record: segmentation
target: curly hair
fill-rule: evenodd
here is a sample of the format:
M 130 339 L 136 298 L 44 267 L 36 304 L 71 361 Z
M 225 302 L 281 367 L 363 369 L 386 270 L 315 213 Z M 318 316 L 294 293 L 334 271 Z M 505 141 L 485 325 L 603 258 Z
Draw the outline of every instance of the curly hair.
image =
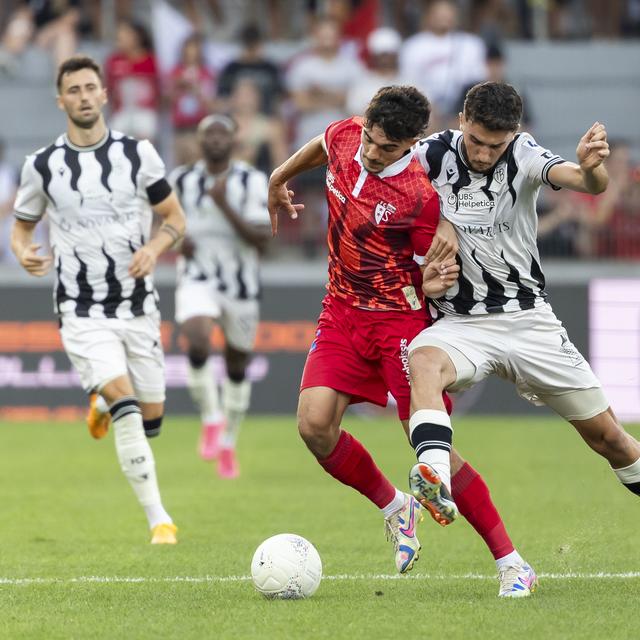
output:
M 422 137 L 425 133 L 429 123 L 431 108 L 429 101 L 419 90 L 412 86 L 396 86 L 382 87 L 370 101 L 364 116 L 365 123 L 368 128 L 377 125 L 381 128 L 388 139 L 398 141 Z
M 87 56 L 73 56 L 62 62 L 59 67 L 56 82 L 56 86 L 59 92 L 62 85 L 62 80 L 65 74 L 75 72 L 86 68 L 94 71 L 97 75 L 101 83 L 103 83 L 103 78 L 100 65 L 92 58 Z
M 518 129 L 522 115 L 522 99 L 513 86 L 507 83 L 495 82 L 483 82 L 472 87 L 466 94 L 463 110 L 466 119 L 480 124 L 490 131 L 514 131 Z

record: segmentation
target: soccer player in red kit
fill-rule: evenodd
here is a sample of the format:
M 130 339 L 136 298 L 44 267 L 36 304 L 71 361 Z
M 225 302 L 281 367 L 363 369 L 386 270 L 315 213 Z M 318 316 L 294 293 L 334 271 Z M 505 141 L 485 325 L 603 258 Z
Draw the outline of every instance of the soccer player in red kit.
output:
M 407 348 L 414 336 L 430 324 L 423 293 L 437 298 L 455 282 L 459 268 L 454 260 L 456 247 L 446 222 L 440 222 L 439 200 L 412 148 L 427 128 L 430 112 L 429 102 L 414 86 L 382 88 L 371 101 L 363 119 L 356 117 L 330 124 L 325 133 L 311 140 L 272 173 L 269 188 L 269 209 L 275 234 L 278 212 L 295 218 L 305 205 L 292 203 L 293 194 L 286 182 L 304 171 L 327 164 L 326 195 L 329 206 L 329 281 L 315 338 L 308 355 L 302 379 L 298 411 L 298 429 L 305 443 L 329 475 L 361 492 L 383 512 L 388 539 L 394 544 L 396 567 L 401 574 L 411 569 L 420 549 L 415 527 L 422 518 L 420 502 L 393 486 L 358 440 L 340 426 L 348 404 L 365 401 L 385 406 L 389 391 L 397 401 L 399 418 L 408 433 L 409 403 L 409 380 Z M 452 454 L 452 493 L 458 508 L 484 539 L 497 561 L 516 553 L 481 476 L 453 450 Z M 458 515 L 445 486 L 427 506 L 435 520 L 446 526 Z

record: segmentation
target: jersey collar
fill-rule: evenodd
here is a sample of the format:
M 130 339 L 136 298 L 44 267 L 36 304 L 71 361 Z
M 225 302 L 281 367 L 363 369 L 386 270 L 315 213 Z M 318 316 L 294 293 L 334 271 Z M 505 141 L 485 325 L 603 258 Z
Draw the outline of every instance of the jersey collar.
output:
M 382 179 L 398 175 L 408 167 L 414 155 L 414 149 L 412 148 L 407 153 L 395 162 L 385 168 L 382 172 L 375 174 L 369 174 Z M 353 159 L 360 165 L 362 169 L 366 171 L 361 159 L 361 156 L 363 148 L 363 144 L 360 144 Z
M 63 140 L 65 145 L 75 151 L 82 152 L 88 152 L 95 151 L 106 143 L 110 136 L 110 130 L 107 128 L 103 137 L 103 138 L 93 145 L 87 146 L 79 146 L 72 143 L 69 139 L 67 133 L 63 134 Z

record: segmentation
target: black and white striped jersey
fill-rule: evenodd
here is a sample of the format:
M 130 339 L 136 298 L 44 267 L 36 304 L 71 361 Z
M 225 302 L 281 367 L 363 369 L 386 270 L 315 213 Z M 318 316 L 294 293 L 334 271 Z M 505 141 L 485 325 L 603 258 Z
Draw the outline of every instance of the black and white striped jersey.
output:
M 245 242 L 225 217 L 209 194 L 217 178 L 207 171 L 205 162 L 201 160 L 192 165 L 178 167 L 171 174 L 169 179 L 183 207 L 187 220 L 187 236 L 196 244 L 193 259 L 180 258 L 178 265 L 178 281 L 189 280 L 211 280 L 219 290 L 227 296 L 238 299 L 254 299 L 259 297 L 259 255 L 257 249 Z M 249 223 L 257 225 L 270 225 L 270 220 L 267 207 L 267 177 L 264 173 L 241 161 L 235 161 L 230 164 L 226 185 L 227 200 L 231 208 Z
M 152 219 L 151 206 L 168 197 L 170 190 L 165 178 L 164 164 L 149 140 L 140 141 L 109 130 L 102 141 L 90 147 L 77 147 L 63 134 L 53 144 L 27 157 L 22 169 L 21 180 L 14 207 L 17 219 L 32 222 L 38 222 L 47 211 L 50 227 L 50 240 L 55 263 L 56 279 L 54 291 L 54 307 L 57 314 L 101 318 L 131 318 L 156 311 L 158 299 L 151 276 L 135 279 L 129 275 L 128 268 L 134 252 L 149 239 Z
M 528 133 L 518 134 L 493 169 L 486 174 L 472 171 L 465 161 L 462 150 L 462 135 L 460 131 L 447 130 L 420 141 L 414 148 L 440 197 L 441 214 L 455 226 L 458 233 L 460 274 L 458 281 L 445 295 L 433 304 L 445 314 L 480 314 L 509 312 L 537 307 L 545 302 L 545 283 L 536 242 L 537 230 L 536 199 L 542 183 L 555 188 L 548 180 L 549 168 L 565 161 L 538 145 Z

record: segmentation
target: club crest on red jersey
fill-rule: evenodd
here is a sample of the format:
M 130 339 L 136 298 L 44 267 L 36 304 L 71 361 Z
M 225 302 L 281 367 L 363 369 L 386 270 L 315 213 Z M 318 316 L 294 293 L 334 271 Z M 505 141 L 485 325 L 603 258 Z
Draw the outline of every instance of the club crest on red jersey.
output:
M 396 207 L 389 203 L 383 201 L 379 201 L 376 206 L 374 212 L 376 224 L 384 223 L 388 222 L 389 218 L 396 212 Z

